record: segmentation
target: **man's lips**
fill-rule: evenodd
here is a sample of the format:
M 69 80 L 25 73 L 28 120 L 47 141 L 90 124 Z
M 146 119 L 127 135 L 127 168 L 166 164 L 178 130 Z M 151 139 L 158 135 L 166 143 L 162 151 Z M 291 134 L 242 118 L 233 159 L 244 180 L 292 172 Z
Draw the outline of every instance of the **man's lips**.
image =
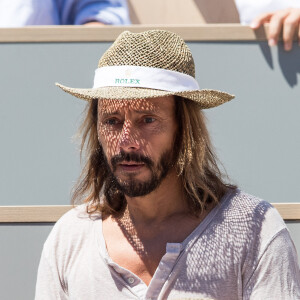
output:
M 124 171 L 136 171 L 140 170 L 144 165 L 145 167 L 145 163 L 131 162 L 121 162 L 123 163 L 119 163 L 118 166 Z

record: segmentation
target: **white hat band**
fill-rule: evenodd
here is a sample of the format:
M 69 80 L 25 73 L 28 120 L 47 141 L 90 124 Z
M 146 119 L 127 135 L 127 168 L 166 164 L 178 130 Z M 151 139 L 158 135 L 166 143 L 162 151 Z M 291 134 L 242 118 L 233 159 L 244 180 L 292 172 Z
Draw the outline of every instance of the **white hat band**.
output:
M 196 80 L 192 76 L 182 73 L 174 71 L 163 69 L 138 66 L 108 66 L 96 69 L 93 88 L 108 87 L 112 86 L 133 87 L 148 88 L 173 92 L 178 92 L 194 90 L 199 90 L 199 86 Z

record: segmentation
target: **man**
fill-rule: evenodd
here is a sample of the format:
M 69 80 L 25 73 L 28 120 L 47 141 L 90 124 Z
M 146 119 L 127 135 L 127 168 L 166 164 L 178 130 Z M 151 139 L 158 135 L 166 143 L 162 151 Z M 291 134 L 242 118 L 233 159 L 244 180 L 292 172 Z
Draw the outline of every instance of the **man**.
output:
M 200 90 L 196 80 L 194 62 L 190 51 L 182 39 L 174 33 L 158 30 L 137 33 L 123 32 L 100 59 L 95 75 L 93 89 L 75 89 L 59 85 L 64 91 L 88 101 L 86 116 L 82 126 L 83 143 L 86 147 L 86 163 L 72 199 L 85 203 L 70 211 L 59 220 L 45 243 L 39 267 L 35 299 L 223 299 L 300 299 L 300 275 L 295 248 L 284 223 L 275 209 L 268 203 L 246 194 L 224 182 L 211 146 L 201 109 L 215 107 L 230 100 L 234 97 L 226 93 L 213 90 Z

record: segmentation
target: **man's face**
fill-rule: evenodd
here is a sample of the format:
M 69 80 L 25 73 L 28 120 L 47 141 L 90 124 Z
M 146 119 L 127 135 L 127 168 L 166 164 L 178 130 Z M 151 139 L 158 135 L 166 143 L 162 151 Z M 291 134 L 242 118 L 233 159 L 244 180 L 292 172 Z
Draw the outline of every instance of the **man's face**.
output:
M 174 160 L 173 149 L 177 128 L 177 124 L 175 118 L 175 109 L 174 96 L 150 99 L 130 100 L 99 100 L 98 105 L 98 137 L 106 157 L 108 166 L 119 189 L 126 195 L 132 197 L 143 196 L 156 189 L 172 167 Z

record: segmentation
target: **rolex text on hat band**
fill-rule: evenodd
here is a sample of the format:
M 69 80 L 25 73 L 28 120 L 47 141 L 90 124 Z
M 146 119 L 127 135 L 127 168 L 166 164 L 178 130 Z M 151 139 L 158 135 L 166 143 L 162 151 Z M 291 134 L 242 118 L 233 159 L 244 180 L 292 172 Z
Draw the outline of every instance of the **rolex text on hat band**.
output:
M 107 66 L 96 69 L 93 88 L 107 87 L 111 86 L 134 87 L 146 88 L 174 92 L 180 92 L 194 90 L 198 90 L 199 86 L 196 80 L 191 76 L 186 74 L 171 70 L 147 67 L 139 66 Z
M 64 91 L 78 98 L 89 101 L 95 99 L 107 99 L 114 100 L 125 99 L 129 100 L 134 99 L 144 99 L 174 95 L 196 102 L 201 109 L 212 108 L 220 105 L 231 100 L 235 97 L 227 93 L 209 89 L 200 89 L 195 78 L 195 66 L 192 54 L 190 50 L 182 38 L 176 34 L 165 30 L 149 30 L 144 32 L 134 33 L 127 31 L 123 32 L 110 47 L 101 57 L 98 63 L 98 68 L 95 73 L 94 84 L 93 88 L 74 88 L 56 84 Z

